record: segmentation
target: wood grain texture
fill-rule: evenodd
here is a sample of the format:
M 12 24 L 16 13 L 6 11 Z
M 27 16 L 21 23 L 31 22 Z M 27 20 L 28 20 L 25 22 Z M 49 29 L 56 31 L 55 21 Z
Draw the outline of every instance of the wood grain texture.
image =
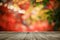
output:
M 0 40 L 60 40 L 60 32 L 0 32 Z

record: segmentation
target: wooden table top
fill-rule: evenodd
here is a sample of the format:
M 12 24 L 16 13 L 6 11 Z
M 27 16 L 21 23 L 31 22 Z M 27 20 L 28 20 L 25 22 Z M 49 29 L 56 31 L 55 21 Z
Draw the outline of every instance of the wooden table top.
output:
M 0 40 L 60 40 L 60 32 L 0 32 Z

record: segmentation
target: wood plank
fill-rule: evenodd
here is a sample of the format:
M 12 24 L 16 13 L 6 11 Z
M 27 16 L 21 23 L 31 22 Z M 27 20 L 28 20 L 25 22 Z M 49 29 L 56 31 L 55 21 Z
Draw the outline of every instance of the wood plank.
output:
M 60 32 L 0 32 L 0 40 L 60 40 Z

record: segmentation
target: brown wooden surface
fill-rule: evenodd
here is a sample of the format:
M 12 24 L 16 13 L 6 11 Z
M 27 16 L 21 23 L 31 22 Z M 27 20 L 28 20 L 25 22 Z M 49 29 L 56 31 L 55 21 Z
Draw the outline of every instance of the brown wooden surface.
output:
M 0 40 L 60 40 L 60 32 L 29 32 L 31 33 L 27 32 L 0 32 Z

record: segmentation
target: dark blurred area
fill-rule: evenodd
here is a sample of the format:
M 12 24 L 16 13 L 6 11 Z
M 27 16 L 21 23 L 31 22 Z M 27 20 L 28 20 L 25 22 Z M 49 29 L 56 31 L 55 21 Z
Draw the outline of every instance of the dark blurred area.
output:
M 60 0 L 56 0 L 57 3 L 56 4 L 57 7 L 54 9 L 54 14 L 55 12 L 54 17 L 54 23 L 55 21 L 54 31 L 60 31 L 60 4 Z M 59 30 L 57 30 L 58 28 Z

